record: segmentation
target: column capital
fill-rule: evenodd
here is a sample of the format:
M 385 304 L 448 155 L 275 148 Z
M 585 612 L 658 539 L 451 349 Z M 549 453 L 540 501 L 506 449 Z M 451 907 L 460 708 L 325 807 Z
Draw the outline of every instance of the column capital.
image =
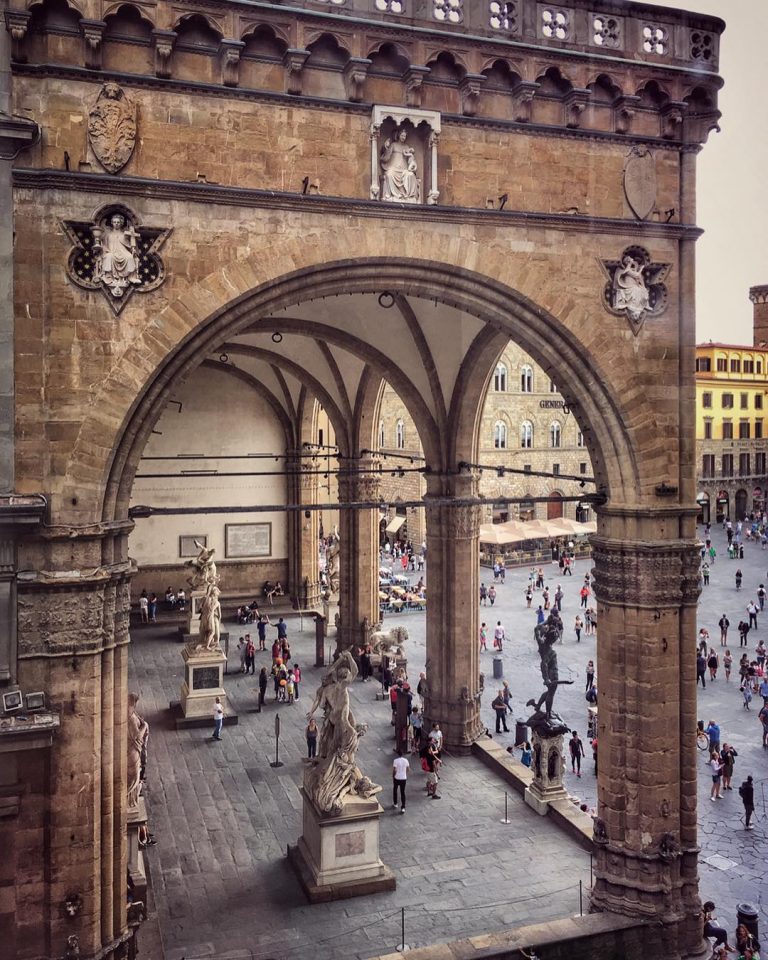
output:
M 629 541 L 593 536 L 591 540 L 595 574 L 595 592 L 598 601 L 603 604 L 651 608 L 689 606 L 697 604 L 699 591 L 700 548 L 697 542 L 684 540 L 656 541 Z

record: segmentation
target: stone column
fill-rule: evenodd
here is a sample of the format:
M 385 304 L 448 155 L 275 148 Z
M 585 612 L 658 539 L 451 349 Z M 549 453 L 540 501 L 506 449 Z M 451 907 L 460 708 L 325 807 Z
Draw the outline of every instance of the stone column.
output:
M 301 609 L 319 608 L 321 600 L 318 551 L 319 537 L 319 512 L 315 510 L 305 510 L 288 512 L 288 564 L 289 570 L 288 591 L 294 604 Z M 315 472 L 315 464 L 307 463 L 301 456 L 287 462 L 291 474 L 288 478 L 288 502 L 310 505 L 318 502 L 318 478 Z
M 339 510 L 340 562 L 339 617 L 340 625 L 337 636 L 336 654 L 361 642 L 364 638 L 365 622 L 371 627 L 379 621 L 378 588 L 378 509 L 343 509 Z M 363 472 L 367 466 L 369 471 L 378 469 L 378 463 L 371 459 L 359 462 L 356 472 L 343 474 L 338 477 L 339 503 L 347 503 L 379 501 L 379 478 L 375 473 Z
M 452 497 L 473 498 L 477 493 L 477 479 L 473 476 L 444 476 L 428 475 L 425 500 L 426 522 L 428 602 L 427 607 L 427 653 L 426 668 L 428 693 L 425 705 L 426 723 L 440 722 L 446 745 L 454 752 L 468 752 L 483 730 L 480 714 L 478 620 L 480 506 L 475 504 L 456 506 L 431 501 Z
M 696 793 L 696 699 L 693 649 L 698 582 L 699 552 L 694 539 L 693 513 L 674 507 L 669 510 L 636 512 L 605 508 L 599 512 L 599 534 L 592 539 L 598 619 L 597 647 L 599 699 L 598 741 L 599 745 L 598 814 L 595 830 L 595 882 L 591 901 L 594 908 L 660 921 L 666 930 L 665 941 L 668 957 L 686 955 L 701 942 L 697 880 Z

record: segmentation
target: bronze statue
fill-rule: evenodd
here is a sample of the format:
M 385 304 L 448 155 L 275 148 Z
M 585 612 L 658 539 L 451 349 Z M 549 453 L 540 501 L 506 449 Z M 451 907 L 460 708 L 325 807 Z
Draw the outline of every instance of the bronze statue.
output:
M 536 640 L 541 660 L 541 671 L 545 689 L 538 700 L 530 699 L 526 705 L 534 707 L 534 712 L 527 724 L 541 735 L 552 736 L 569 731 L 568 725 L 553 711 L 553 701 L 558 685 L 562 683 L 571 684 L 573 680 L 559 681 L 557 657 L 555 646 L 562 636 L 563 626 L 557 609 L 553 609 L 545 622 L 537 625 L 534 630 L 534 636 Z

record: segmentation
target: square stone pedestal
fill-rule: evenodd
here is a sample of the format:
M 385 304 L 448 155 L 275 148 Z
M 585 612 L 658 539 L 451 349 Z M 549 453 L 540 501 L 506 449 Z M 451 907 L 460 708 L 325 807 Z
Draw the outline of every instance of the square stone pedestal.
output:
M 226 694 L 223 684 L 223 673 L 226 656 L 222 651 L 203 651 L 192 655 L 185 646 L 182 655 L 185 666 L 185 677 L 181 689 L 181 706 L 185 719 L 205 718 L 213 725 L 213 710 L 215 699 L 218 695 L 227 713 Z
M 127 815 L 128 859 L 128 865 L 134 884 L 134 901 L 141 901 L 146 903 L 147 877 L 143 851 L 139 845 L 139 831 L 141 826 L 147 826 L 147 812 L 144 798 L 140 796 L 136 807 L 128 808 Z
M 288 846 L 288 857 L 310 902 L 314 903 L 365 895 L 397 888 L 394 874 L 379 859 L 379 818 L 384 811 L 377 800 L 353 800 L 346 804 L 343 813 L 334 817 L 320 813 L 302 787 L 303 807 L 303 833 L 296 846 Z
M 534 778 L 530 786 L 525 789 L 524 800 L 529 806 L 542 816 L 548 814 L 550 802 L 567 798 L 567 792 L 563 785 L 563 735 L 541 736 L 534 730 L 532 734 L 533 761 L 532 766 Z

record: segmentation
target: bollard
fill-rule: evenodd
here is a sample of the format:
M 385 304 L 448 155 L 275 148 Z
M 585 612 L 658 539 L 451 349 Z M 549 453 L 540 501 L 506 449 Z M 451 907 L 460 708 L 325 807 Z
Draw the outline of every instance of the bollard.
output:
M 401 910 L 401 940 L 400 944 L 396 946 L 396 952 L 401 953 L 409 952 L 410 948 L 405 942 L 405 909 L 404 906 Z
M 505 814 L 504 818 L 500 820 L 500 823 L 505 824 L 510 824 L 511 822 L 508 816 L 508 794 L 505 790 L 504 796 Z

